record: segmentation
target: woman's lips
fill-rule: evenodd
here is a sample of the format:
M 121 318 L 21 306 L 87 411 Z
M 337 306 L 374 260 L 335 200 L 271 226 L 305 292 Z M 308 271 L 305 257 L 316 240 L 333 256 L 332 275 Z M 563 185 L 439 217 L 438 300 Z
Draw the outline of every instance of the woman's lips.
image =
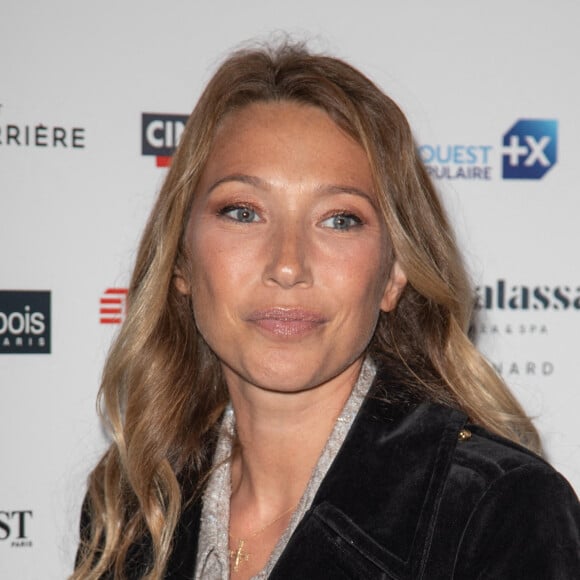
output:
M 305 335 L 315 330 L 324 324 L 326 320 L 321 314 L 313 311 L 297 308 L 270 308 L 252 312 L 248 317 L 247 320 L 262 330 L 270 334 L 281 337 L 297 337 Z

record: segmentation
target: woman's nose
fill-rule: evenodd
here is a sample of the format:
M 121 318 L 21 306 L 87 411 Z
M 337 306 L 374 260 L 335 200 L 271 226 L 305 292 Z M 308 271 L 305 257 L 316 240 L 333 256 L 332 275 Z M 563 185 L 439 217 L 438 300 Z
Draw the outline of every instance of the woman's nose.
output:
M 268 242 L 266 265 L 264 271 L 264 282 L 268 284 L 275 284 L 284 288 L 290 288 L 298 285 L 307 287 L 312 284 L 312 273 L 310 267 L 310 244 L 305 231 L 299 224 L 287 225 L 276 228 Z

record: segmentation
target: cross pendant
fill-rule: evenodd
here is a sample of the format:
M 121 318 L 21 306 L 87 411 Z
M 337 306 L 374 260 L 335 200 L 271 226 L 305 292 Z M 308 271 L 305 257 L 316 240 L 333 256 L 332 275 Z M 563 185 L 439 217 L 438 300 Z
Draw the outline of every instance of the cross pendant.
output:
M 240 539 L 236 550 L 230 550 L 229 554 L 232 561 L 233 559 L 232 565 L 234 572 L 238 572 L 241 563 L 249 561 L 250 554 L 244 550 L 245 542 L 243 539 Z

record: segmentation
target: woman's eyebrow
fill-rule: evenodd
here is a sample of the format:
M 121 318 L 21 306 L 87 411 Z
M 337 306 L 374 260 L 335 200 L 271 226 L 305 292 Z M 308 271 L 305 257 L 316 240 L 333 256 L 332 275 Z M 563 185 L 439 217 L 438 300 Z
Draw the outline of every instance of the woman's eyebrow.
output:
M 215 189 L 219 186 L 225 183 L 232 182 L 238 182 L 248 184 L 256 187 L 262 189 L 269 189 L 267 182 L 263 180 L 258 177 L 245 174 L 240 174 L 236 173 L 236 174 L 227 175 L 219 179 L 210 186 L 205 194 L 208 195 Z
M 351 186 L 335 185 L 327 185 L 319 188 L 322 192 L 332 194 L 339 194 L 344 193 L 353 195 L 361 197 L 365 199 L 374 206 L 376 205 L 375 198 L 370 194 L 356 187 Z

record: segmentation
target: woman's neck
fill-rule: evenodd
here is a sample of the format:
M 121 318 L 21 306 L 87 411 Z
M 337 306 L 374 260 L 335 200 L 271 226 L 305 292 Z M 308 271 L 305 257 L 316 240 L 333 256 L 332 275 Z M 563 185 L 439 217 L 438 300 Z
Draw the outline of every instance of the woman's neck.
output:
M 252 506 L 256 519 L 263 521 L 298 503 L 324 446 L 343 407 L 350 394 L 360 372 L 362 361 L 337 377 L 318 387 L 296 393 L 283 393 L 268 391 L 242 383 L 230 385 L 230 392 L 236 419 L 236 429 L 240 447 L 232 462 L 232 508 L 237 505 Z

